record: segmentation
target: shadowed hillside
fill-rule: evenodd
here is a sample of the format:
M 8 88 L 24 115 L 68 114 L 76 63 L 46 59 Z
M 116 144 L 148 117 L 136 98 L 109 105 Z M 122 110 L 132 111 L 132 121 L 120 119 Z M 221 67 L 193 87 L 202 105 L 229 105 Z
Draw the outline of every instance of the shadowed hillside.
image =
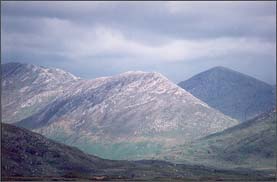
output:
M 212 166 L 235 168 L 236 167 L 246 167 L 250 168 L 276 170 L 276 110 L 262 114 L 255 118 L 223 131 L 203 138 L 194 142 L 189 145 L 178 146 L 171 150 L 162 154 L 163 158 L 171 161 L 180 162 L 187 162 L 197 164 L 204 164 Z
M 166 181 L 170 179 L 171 181 L 188 180 L 205 180 L 209 179 L 213 180 L 218 179 L 261 179 L 274 180 L 267 172 L 254 171 L 245 169 L 237 171 L 233 170 L 227 170 L 180 164 L 176 164 L 160 161 L 132 161 L 134 162 L 104 160 L 94 156 L 86 154 L 76 148 L 57 143 L 33 132 L 7 124 L 1 124 L 2 134 L 2 146 L 1 155 L 2 159 L 1 168 L 1 176 L 2 180 L 39 180 L 78 180 L 83 179 L 116 180 L 135 180 Z
M 221 67 L 216 67 L 198 74 L 187 80 L 179 83 L 178 85 L 186 90 L 212 107 L 233 118 L 237 119 L 241 121 L 245 121 L 253 118 L 265 112 L 272 110 L 276 104 L 275 100 L 276 96 L 276 86 L 273 86 L 249 76 L 227 68 Z

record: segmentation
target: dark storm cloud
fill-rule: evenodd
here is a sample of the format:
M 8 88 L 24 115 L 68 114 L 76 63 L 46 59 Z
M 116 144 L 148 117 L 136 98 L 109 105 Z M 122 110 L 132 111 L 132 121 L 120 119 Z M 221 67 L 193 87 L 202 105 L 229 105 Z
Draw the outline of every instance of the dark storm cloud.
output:
M 109 75 L 125 71 L 137 69 L 149 71 L 159 71 L 168 76 L 175 81 L 179 81 L 208 67 L 219 65 L 224 65 L 258 77 L 271 83 L 275 81 L 275 72 L 260 69 L 276 66 L 276 34 L 276 2 L 87 2 L 65 2 L 58 1 L 54 2 L 2 2 L 2 28 L 1 32 L 2 54 L 2 61 L 19 61 L 60 67 L 82 76 L 93 77 Z M 174 65 L 188 67 L 191 69 L 181 69 Z M 252 71 L 247 68 L 247 64 L 252 65 Z

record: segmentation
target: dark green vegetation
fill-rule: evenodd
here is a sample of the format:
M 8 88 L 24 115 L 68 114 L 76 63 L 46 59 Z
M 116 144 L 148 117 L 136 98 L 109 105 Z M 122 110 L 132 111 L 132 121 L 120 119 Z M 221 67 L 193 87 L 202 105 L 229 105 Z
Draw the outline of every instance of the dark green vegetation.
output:
M 276 86 L 271 85 L 244 74 L 238 72 L 224 67 L 215 67 L 213 68 L 198 74 L 189 79 L 179 83 L 178 85 L 196 97 L 200 99 L 206 103 L 210 106 L 233 118 L 237 119 L 241 121 L 245 121 L 253 118 L 276 107 Z
M 194 165 L 174 164 L 168 162 L 148 160 L 131 162 L 127 161 L 118 161 L 106 160 L 90 155 L 84 153 L 76 148 L 57 143 L 33 132 L 7 124 L 1 124 L 2 128 L 2 153 L 1 176 L 2 180 L 33 180 L 37 181 L 50 180 L 74 181 L 87 180 L 93 180 L 136 181 L 134 180 L 142 181 L 146 180 L 153 181 L 190 181 L 201 180 L 205 181 L 210 180 L 235 180 L 239 181 L 248 180 L 259 180 L 263 181 L 274 180 L 274 178 L 270 173 L 263 171 L 257 171 L 244 169 L 242 170 L 225 170 Z
M 262 170 L 270 170 L 275 171 L 276 169 L 276 118 L 276 111 L 272 111 L 263 114 L 253 119 L 223 131 L 203 138 L 199 140 L 195 141 L 188 145 L 184 145 L 176 147 L 173 149 L 164 153 L 161 158 L 171 161 L 198 164 L 227 168 L 237 168 L 241 167 L 252 168 Z

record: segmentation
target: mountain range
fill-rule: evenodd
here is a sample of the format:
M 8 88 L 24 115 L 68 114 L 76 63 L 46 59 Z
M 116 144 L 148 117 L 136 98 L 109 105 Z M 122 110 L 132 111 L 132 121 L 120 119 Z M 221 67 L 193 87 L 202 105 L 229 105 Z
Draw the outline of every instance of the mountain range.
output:
M 196 97 L 200 99 L 206 103 L 210 106 L 220 111 L 225 114 L 242 122 L 253 118 L 263 113 L 271 110 L 276 107 L 276 86 L 271 85 L 244 74 L 238 72 L 224 67 L 216 67 L 200 73 L 196 75 L 189 79 L 179 83 L 178 85 Z
M 32 130 L 57 141 L 77 147 L 91 154 L 110 159 L 142 159 L 146 155 L 153 155 L 167 148 L 184 143 L 218 132 L 240 123 L 212 108 L 186 91 L 177 86 L 159 73 L 135 72 L 128 72 L 109 77 L 104 77 L 91 80 L 83 80 L 63 71 L 31 65 L 18 64 L 4 64 L 3 90 L 4 106 L 3 120 Z M 20 113 L 21 121 L 12 120 L 12 116 L 16 116 Z M 22 94 L 14 97 L 11 93 L 18 94 Z M 42 98 L 37 100 L 34 98 Z
M 47 176 L 51 175 L 61 177 L 75 176 L 89 178 L 134 178 L 148 178 L 165 177 L 183 178 L 200 176 L 205 177 L 210 175 L 214 178 L 219 176 L 230 177 L 244 177 L 250 174 L 255 178 L 262 176 L 272 177 L 276 168 L 275 146 L 276 142 L 276 124 L 275 87 L 251 77 L 223 67 L 216 67 L 199 74 L 186 81 L 182 82 L 178 86 L 159 73 L 154 72 L 130 71 L 118 75 L 87 80 L 75 76 L 63 70 L 19 63 L 8 63 L 2 65 L 2 134 L 2 152 L 4 176 Z M 112 161 L 114 160 L 133 160 L 129 161 Z

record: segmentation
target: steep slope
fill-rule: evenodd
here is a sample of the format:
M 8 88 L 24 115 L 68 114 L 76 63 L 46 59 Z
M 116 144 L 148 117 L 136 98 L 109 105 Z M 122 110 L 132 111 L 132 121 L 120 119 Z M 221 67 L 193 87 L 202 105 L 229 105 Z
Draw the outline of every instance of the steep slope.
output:
M 253 118 L 258 115 L 264 112 L 271 110 L 275 105 L 275 96 L 274 92 L 275 88 L 267 83 L 263 82 L 251 77 L 224 67 L 216 67 L 196 75 L 189 79 L 185 81 L 179 83 L 178 85 L 186 90 L 212 107 L 217 109 L 223 113 L 233 118 L 243 121 Z
M 146 155 L 153 155 L 157 152 L 177 144 L 185 143 L 216 132 L 221 131 L 238 123 L 238 121 L 234 120 L 211 108 L 209 106 L 174 84 L 158 73 L 132 72 L 127 72 L 116 76 L 100 78 L 92 80 L 79 80 L 71 84 L 67 88 L 61 96 L 51 102 L 38 112 L 29 117 L 22 120 L 17 125 L 31 129 L 48 137 L 64 143 L 76 146 L 91 154 L 95 154 L 102 157 L 112 159 L 139 159 Z
M 188 145 L 179 146 L 174 149 L 161 154 L 162 158 L 166 158 L 167 160 L 189 162 L 196 164 L 203 164 L 226 167 L 245 167 L 261 169 L 271 169 L 276 170 L 276 141 L 277 143 L 276 134 L 276 110 L 262 114 L 255 118 L 218 133 L 205 137 Z
M 67 85 L 80 79 L 71 74 L 59 69 L 53 69 L 42 67 L 37 66 L 29 64 L 15 63 L 8 63 L 6 64 L 1 64 L 2 74 L 2 93 L 1 97 L 3 110 L 2 111 L 2 121 L 8 123 L 14 123 L 23 119 L 37 112 L 42 108 L 62 94 Z
M 162 180 L 166 181 L 171 180 L 183 180 L 192 179 L 196 180 L 215 179 L 274 179 L 266 172 L 253 171 L 245 169 L 240 171 L 220 170 L 198 166 L 175 164 L 159 161 L 135 161 L 133 162 L 104 160 L 94 156 L 86 154 L 76 148 L 57 143 L 33 132 L 7 124 L 1 124 L 2 135 L 1 140 L 1 180 L 8 180 L 15 181 L 19 180 L 30 181 L 47 181 L 51 180 L 74 181 L 79 181 L 83 179 L 106 180 L 150 180 L 148 181 Z
M 85 154 L 78 149 L 54 142 L 40 135 L 27 130 L 16 127 L 12 125 L 1 123 L 2 130 L 1 145 L 1 151 L 2 165 L 1 167 L 3 176 L 17 176 L 15 175 L 24 176 L 61 176 L 65 174 L 76 170 L 79 173 L 84 173 L 93 172 L 97 170 L 97 163 L 100 167 L 105 162 L 99 158 L 89 155 Z

